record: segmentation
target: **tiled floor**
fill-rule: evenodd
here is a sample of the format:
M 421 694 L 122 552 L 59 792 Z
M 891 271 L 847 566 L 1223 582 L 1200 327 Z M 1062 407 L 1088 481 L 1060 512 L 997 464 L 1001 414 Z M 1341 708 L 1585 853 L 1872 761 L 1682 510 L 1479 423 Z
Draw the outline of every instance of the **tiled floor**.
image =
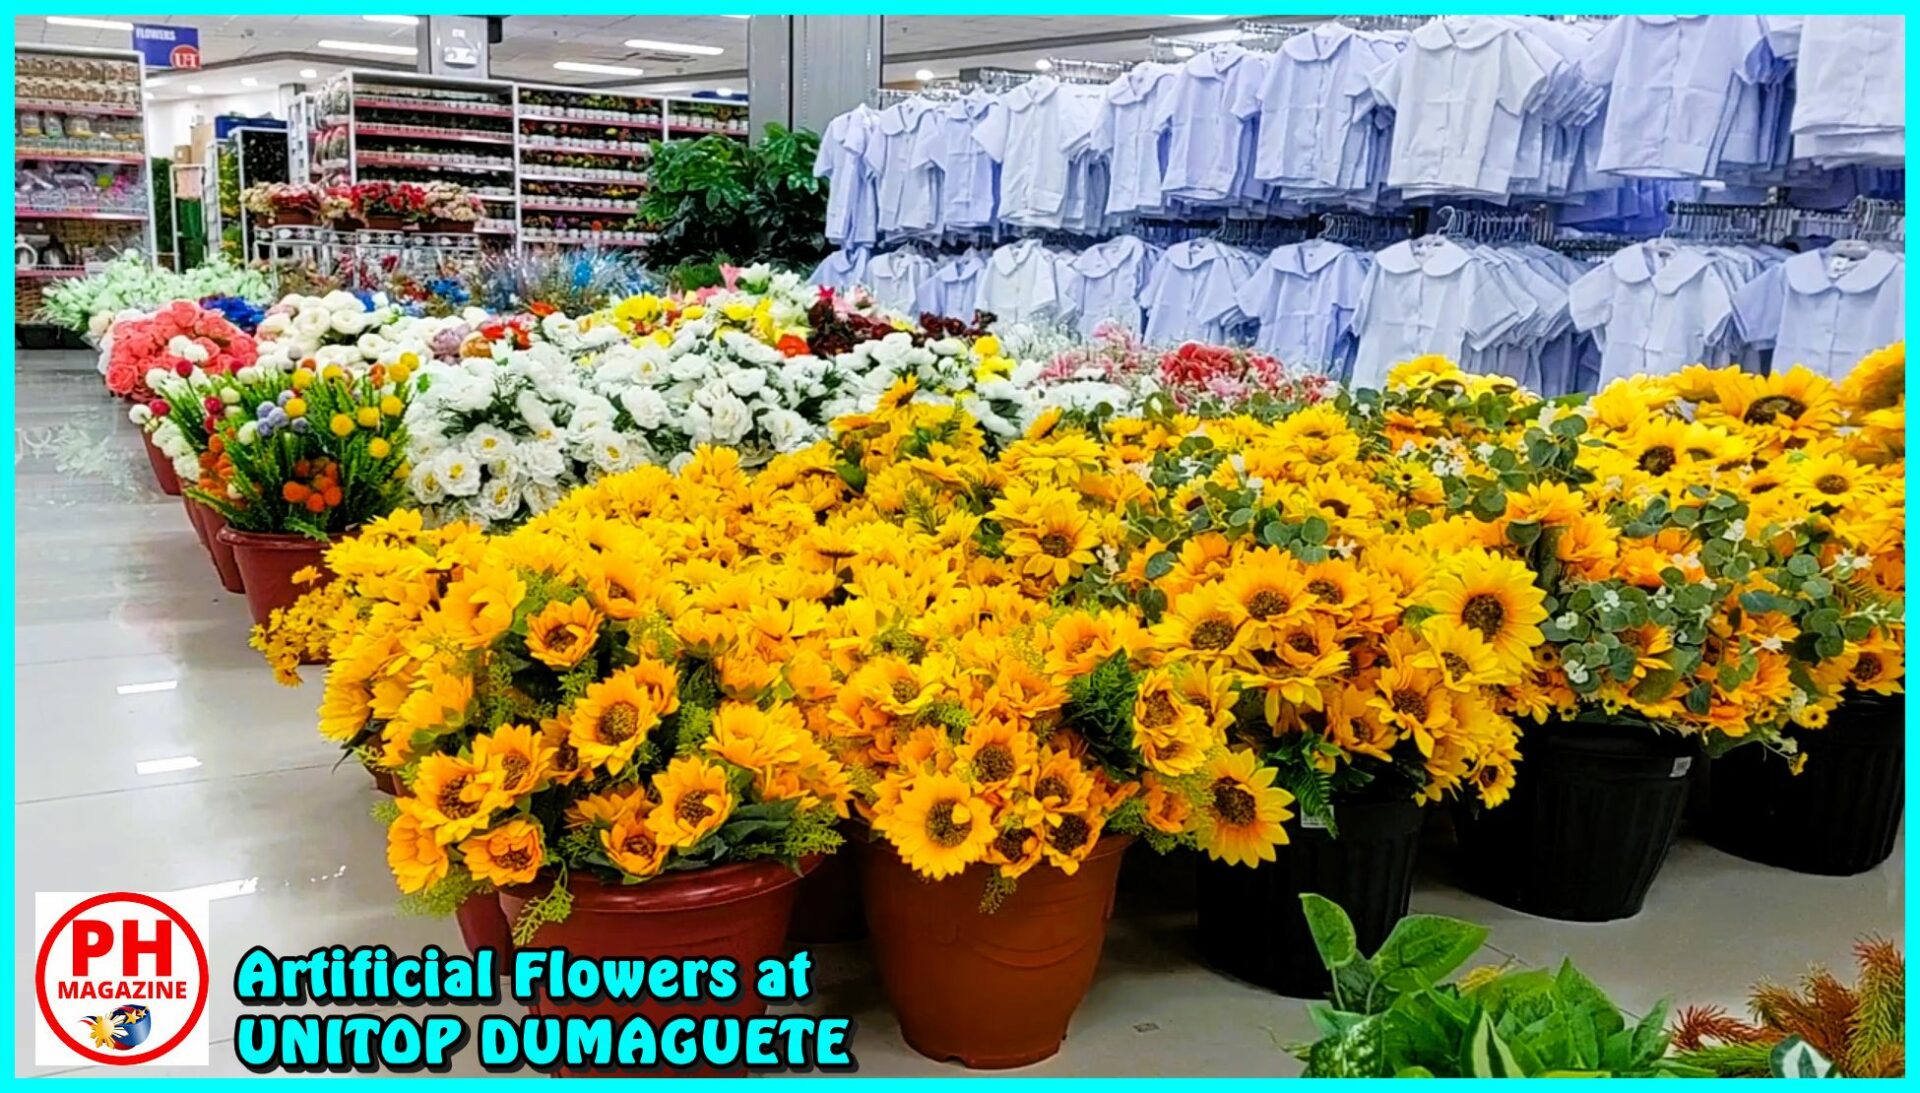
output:
M 222 592 L 178 502 L 154 489 L 134 432 L 82 354 L 21 353 L 18 366 L 17 471 L 16 954 L 30 961 L 33 891 L 164 890 L 231 882 L 236 894 L 213 904 L 214 1073 L 242 1073 L 228 1047 L 238 1006 L 224 985 L 238 956 L 254 943 L 288 954 L 327 944 L 385 943 L 400 951 L 459 944 L 453 924 L 398 915 L 368 781 L 312 731 L 318 684 L 282 689 L 246 644 L 247 615 L 240 598 Z M 1865 877 L 1811 878 L 1751 865 L 1686 839 L 1676 849 L 1641 915 L 1623 923 L 1579 925 L 1534 919 L 1467 896 L 1447 883 L 1443 849 L 1426 855 L 1414 909 L 1470 917 L 1492 927 L 1488 959 L 1548 964 L 1568 954 L 1631 1010 L 1642 1011 L 1664 994 L 1681 1003 L 1740 1004 L 1746 984 L 1761 976 L 1795 977 L 1810 960 L 1846 968 L 1850 942 L 1865 931 L 1902 938 L 1903 854 Z M 1304 1006 L 1213 973 L 1198 962 L 1189 899 L 1128 884 L 1093 988 L 1059 1057 L 1021 1072 L 1042 1075 L 1284 1075 L 1299 1068 L 1277 1045 L 1309 1036 Z M 809 1009 L 856 1016 L 855 1052 L 866 1074 L 961 1074 L 919 1057 L 902 1043 L 858 943 L 816 948 L 821 990 Z M 192 756 L 198 767 L 141 775 L 139 762 Z M 24 1073 L 31 1073 L 31 1023 L 15 1031 Z M 15 986 L 21 1014 L 32 1012 L 26 977 Z M 121 694 L 121 686 L 170 683 L 169 688 Z M 480 1074 L 469 1052 L 458 1072 Z

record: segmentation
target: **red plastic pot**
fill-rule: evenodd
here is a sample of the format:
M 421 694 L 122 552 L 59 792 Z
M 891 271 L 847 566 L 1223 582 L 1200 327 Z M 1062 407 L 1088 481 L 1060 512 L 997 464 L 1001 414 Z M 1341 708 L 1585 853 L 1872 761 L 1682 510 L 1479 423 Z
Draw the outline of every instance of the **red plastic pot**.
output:
M 603 997 L 595 1002 L 558 1001 L 542 996 L 530 1007 L 535 1015 L 608 1016 L 616 1022 L 643 1012 L 658 1026 L 671 1017 L 686 1014 L 750 1017 L 765 1013 L 767 1003 L 755 992 L 754 970 L 761 959 L 786 955 L 785 937 L 801 875 L 777 861 L 761 860 L 665 874 L 638 885 L 605 884 L 579 871 L 569 876 L 572 911 L 563 922 L 540 925 L 528 948 L 565 947 L 574 957 L 662 960 L 727 957 L 737 963 L 739 991 L 730 1000 L 615 1001 Z M 659 1068 L 598 1068 L 561 1071 L 570 1076 L 657 1074 L 671 1077 L 744 1075 L 744 1069 Z M 503 889 L 498 898 L 506 923 L 515 922 L 527 903 L 551 892 L 551 877 L 542 877 L 532 884 Z M 814 868 L 818 859 L 808 859 L 802 870 Z
M 395 775 L 390 771 L 371 768 L 363 768 L 368 770 L 376 790 L 388 796 L 397 797 L 401 795 L 401 786 Z
M 244 582 L 231 544 L 220 537 L 220 532 L 227 528 L 228 524 L 218 510 L 202 502 L 189 500 L 190 507 L 195 510 L 200 527 L 206 532 L 207 545 L 223 588 L 228 592 L 241 593 L 245 590 Z
M 229 526 L 218 533 L 232 550 L 253 621 L 259 625 L 266 625 L 273 610 L 290 607 L 301 595 L 331 580 L 333 575 L 325 565 L 324 556 L 331 544 L 317 541 L 298 535 L 243 532 Z M 292 580 L 293 573 L 310 566 L 319 569 L 320 580 L 306 585 L 296 585 Z
M 860 854 L 865 907 L 873 955 L 883 986 L 908 1044 L 924 1055 L 979 1069 L 1003 1069 L 1036 1063 L 1056 1053 L 1094 977 L 1113 904 L 1119 870 L 1130 837 L 1107 836 L 1071 876 L 1044 863 L 1019 878 L 1011 895 L 990 915 L 979 910 L 990 868 L 976 864 L 957 876 L 930 883 L 911 870 L 889 843 L 850 840 Z
M 143 431 L 141 435 L 143 445 L 152 472 L 161 491 L 168 496 L 181 496 L 182 486 L 170 459 L 153 444 L 151 436 Z
M 482 948 L 492 948 L 496 954 L 496 966 L 503 976 L 510 974 L 513 950 L 509 925 L 497 896 L 490 892 L 468 898 L 457 910 L 455 916 L 465 945 L 470 953 L 477 954 Z
M 208 531 L 203 521 L 201 513 L 201 506 L 197 504 L 188 496 L 181 494 L 182 503 L 190 524 L 201 544 L 211 555 L 212 548 Z

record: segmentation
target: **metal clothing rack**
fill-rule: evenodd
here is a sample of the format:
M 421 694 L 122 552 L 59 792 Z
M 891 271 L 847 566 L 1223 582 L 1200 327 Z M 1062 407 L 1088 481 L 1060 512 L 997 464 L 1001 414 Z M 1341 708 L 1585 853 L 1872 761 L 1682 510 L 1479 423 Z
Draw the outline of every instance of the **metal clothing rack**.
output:
M 1127 63 L 1091 61 L 1065 57 L 1052 56 L 1044 59 L 1049 66 L 1044 73 L 1064 81 L 1109 83 L 1127 74 L 1133 66 Z
M 1437 236 L 1469 239 L 1478 242 L 1543 241 L 1551 237 L 1551 215 L 1543 206 L 1521 211 L 1494 211 L 1443 205 L 1433 211 L 1428 221 L 1430 234 Z
M 1333 212 L 1320 216 L 1321 225 L 1318 237 L 1326 240 L 1364 249 L 1373 249 L 1412 237 L 1415 230 L 1414 217 L 1380 217 L 1357 213 Z
M 1669 222 L 1661 237 L 1704 242 L 1771 242 L 1786 238 L 1792 233 L 1795 210 L 1780 204 L 1724 204 L 1672 201 L 1667 206 Z

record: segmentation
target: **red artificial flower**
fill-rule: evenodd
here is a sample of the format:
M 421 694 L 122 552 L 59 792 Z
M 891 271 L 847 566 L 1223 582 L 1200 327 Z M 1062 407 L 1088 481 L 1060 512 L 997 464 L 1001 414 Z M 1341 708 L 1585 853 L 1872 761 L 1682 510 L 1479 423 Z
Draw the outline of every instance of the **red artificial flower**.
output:
M 543 301 L 536 301 L 529 305 L 529 311 L 534 315 L 543 318 L 557 312 L 559 308 Z
M 806 340 L 797 335 L 789 333 L 781 336 L 776 343 L 776 348 L 786 357 L 790 358 L 809 354 L 811 350 Z

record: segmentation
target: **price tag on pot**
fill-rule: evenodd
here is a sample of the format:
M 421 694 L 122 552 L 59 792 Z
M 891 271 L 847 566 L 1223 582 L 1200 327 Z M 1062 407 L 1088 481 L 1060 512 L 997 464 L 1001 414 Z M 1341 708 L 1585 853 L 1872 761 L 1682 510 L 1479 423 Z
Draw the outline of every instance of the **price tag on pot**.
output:
M 1670 778 L 1683 778 L 1690 770 L 1693 760 L 1692 756 L 1683 756 L 1674 759 Z
M 1326 818 L 1316 815 L 1304 813 L 1300 815 L 1300 826 L 1304 829 L 1326 830 L 1328 826 Z

